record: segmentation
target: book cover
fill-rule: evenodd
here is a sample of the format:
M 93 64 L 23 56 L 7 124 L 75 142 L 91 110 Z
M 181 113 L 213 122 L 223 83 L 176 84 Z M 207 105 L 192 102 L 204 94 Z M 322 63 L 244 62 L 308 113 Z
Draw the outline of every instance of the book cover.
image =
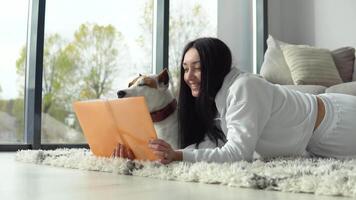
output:
M 145 101 L 144 97 L 128 97 L 130 98 L 114 99 L 102 99 L 79 101 L 73 103 L 73 107 L 84 135 L 94 155 L 99 156 L 109 157 L 118 143 L 123 144 L 131 149 L 134 154 L 136 159 L 143 160 L 156 160 L 157 158 L 148 147 L 148 140 L 157 138 L 153 123 Z

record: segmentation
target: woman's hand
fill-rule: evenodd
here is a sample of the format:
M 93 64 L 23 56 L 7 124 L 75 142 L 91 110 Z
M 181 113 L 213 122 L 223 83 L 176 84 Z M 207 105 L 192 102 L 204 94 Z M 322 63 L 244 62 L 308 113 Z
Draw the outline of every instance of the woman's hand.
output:
M 154 140 L 150 140 L 148 145 L 150 149 L 152 149 L 154 154 L 158 157 L 160 162 L 163 164 L 168 164 L 173 161 L 183 160 L 182 159 L 182 152 L 173 150 L 170 144 L 161 139 L 156 139 Z
M 119 157 L 128 159 L 132 160 L 136 158 L 135 157 L 133 153 L 129 148 L 122 144 L 118 143 L 116 147 L 114 149 L 112 155 L 112 157 Z

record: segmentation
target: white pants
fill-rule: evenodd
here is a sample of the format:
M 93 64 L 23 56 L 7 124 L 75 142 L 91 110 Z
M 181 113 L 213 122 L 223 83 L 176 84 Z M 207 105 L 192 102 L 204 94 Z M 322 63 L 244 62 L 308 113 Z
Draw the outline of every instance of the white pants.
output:
M 318 128 L 314 132 L 307 147 L 307 151 L 312 155 L 324 157 L 345 158 L 356 158 L 356 96 L 341 94 L 329 93 L 318 95 L 323 101 L 325 106 L 325 114 L 324 118 Z

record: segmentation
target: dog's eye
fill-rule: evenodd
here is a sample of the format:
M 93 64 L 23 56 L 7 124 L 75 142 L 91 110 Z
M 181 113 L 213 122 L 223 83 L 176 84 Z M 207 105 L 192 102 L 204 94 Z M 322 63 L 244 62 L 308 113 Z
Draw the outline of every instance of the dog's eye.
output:
M 140 83 L 140 84 L 137 85 L 139 86 L 146 86 L 148 85 L 144 83 Z

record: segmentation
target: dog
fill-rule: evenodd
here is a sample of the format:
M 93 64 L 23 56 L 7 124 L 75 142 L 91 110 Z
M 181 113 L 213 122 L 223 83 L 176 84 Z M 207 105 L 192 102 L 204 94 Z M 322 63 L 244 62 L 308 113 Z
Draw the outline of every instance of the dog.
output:
M 119 90 L 117 92 L 118 99 L 119 98 L 142 96 L 145 98 L 158 138 L 162 139 L 169 143 L 173 149 L 178 149 L 178 136 L 177 105 L 177 101 L 174 97 L 171 91 L 168 89 L 170 84 L 169 75 L 167 69 L 165 69 L 157 75 L 140 75 L 130 82 L 127 89 Z

